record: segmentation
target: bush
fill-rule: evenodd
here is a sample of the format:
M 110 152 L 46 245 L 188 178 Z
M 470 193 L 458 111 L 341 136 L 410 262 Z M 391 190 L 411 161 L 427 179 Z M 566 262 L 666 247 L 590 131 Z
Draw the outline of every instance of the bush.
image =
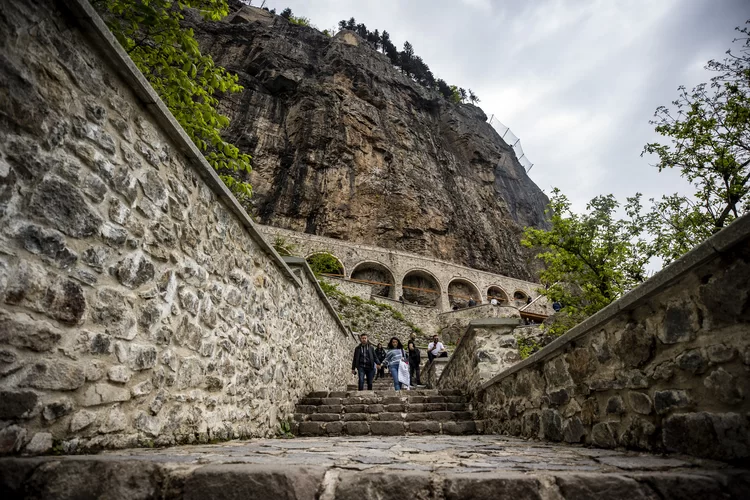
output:
M 518 351 L 520 356 L 522 360 L 527 358 L 538 351 L 543 347 L 532 339 L 523 337 L 517 334 L 516 338 L 518 347 Z
M 274 240 L 273 246 L 279 255 L 284 256 L 293 256 L 297 246 L 289 242 L 282 236 L 276 236 Z
M 323 274 L 343 274 L 343 270 L 337 258 L 327 252 L 323 252 L 312 255 L 306 259 L 311 268 L 316 275 Z

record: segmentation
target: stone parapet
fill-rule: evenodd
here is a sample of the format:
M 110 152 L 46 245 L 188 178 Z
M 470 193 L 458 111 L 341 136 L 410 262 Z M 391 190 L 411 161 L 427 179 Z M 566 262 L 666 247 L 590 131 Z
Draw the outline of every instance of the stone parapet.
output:
M 482 385 L 479 409 L 488 432 L 612 448 L 616 447 L 678 453 L 726 460 L 750 457 L 750 240 L 750 216 L 745 216 L 691 251 L 638 288 L 580 324 L 536 354 L 492 378 Z
M 484 383 L 488 381 L 496 374 L 512 366 L 520 361 L 514 330 L 518 325 L 520 319 L 510 318 L 489 318 L 471 321 L 449 362 L 442 371 L 436 387 L 442 390 L 454 389 L 459 390 L 473 399 Z
M 314 389 L 333 389 L 347 379 L 353 342 L 303 260 L 285 262 L 255 229 L 253 224 L 85 0 L 27 2 L 10 0 L 3 3 L 0 28 L 4 60 L 1 77 L 5 83 L 0 128 L 0 453 L 45 453 L 55 445 L 57 451 L 176 443 L 274 435 L 280 422 L 292 416 L 295 400 Z
M 436 358 L 431 361 L 426 363 L 421 372 L 421 381 L 429 388 L 438 388 L 438 382 L 445 368 L 448 364 L 451 358 L 447 358 Z

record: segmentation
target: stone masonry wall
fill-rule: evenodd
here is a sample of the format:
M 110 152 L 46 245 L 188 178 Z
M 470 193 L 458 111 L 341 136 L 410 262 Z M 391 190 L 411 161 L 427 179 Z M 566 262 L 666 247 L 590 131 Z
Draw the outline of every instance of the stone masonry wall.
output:
M 662 452 L 675 452 L 727 460 L 750 456 L 750 229 L 750 217 L 746 215 L 629 294 L 582 323 L 538 353 L 485 384 L 480 408 L 487 432 L 574 443 L 581 442 L 607 448 L 621 447 Z
M 442 372 L 437 384 L 438 389 L 459 389 L 473 399 L 479 390 L 482 384 L 490 380 L 494 375 L 507 369 L 520 361 L 514 330 L 518 324 L 518 319 L 510 318 L 497 318 L 491 319 L 474 320 L 469 324 L 449 362 Z
M 330 307 L 305 263 L 293 272 L 255 231 L 251 223 L 174 121 L 85 1 L 4 1 L 0 18 L 0 203 L 0 453 L 39 453 L 55 448 L 67 452 L 89 448 L 175 443 L 273 435 L 280 421 L 291 416 L 296 399 L 314 389 L 331 390 L 346 380 L 352 340 Z

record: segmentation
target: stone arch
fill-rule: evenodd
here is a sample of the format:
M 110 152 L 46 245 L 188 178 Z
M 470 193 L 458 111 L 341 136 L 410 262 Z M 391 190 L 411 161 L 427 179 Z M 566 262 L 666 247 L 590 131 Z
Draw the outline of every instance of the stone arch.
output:
M 350 279 L 354 281 L 362 281 L 372 285 L 372 294 L 393 299 L 395 294 L 395 281 L 393 273 L 387 266 L 375 261 L 364 261 L 355 265 L 351 272 Z
M 403 296 L 405 301 L 409 303 L 415 303 L 426 306 L 439 306 L 442 293 L 439 280 L 430 272 L 422 269 L 414 269 L 407 272 L 402 280 Z
M 487 295 L 488 301 L 495 297 L 500 304 L 508 305 L 510 302 L 508 295 L 503 288 L 497 285 L 493 285 L 488 288 Z
M 520 307 L 526 304 L 529 297 L 526 293 L 520 290 L 516 290 L 513 296 L 514 302 L 516 306 Z
M 451 307 L 457 305 L 460 307 L 467 307 L 470 299 L 474 299 L 477 305 L 483 302 L 478 289 L 470 280 L 463 278 L 453 278 L 448 285 L 448 293 L 449 303 Z
M 346 276 L 345 267 L 341 259 L 336 256 L 332 253 L 328 251 L 316 251 L 312 252 L 305 257 L 305 259 L 311 266 L 315 271 L 315 267 L 312 263 L 315 256 L 322 255 L 329 255 L 333 257 L 338 263 L 338 268 L 336 272 L 324 273 L 325 274 L 331 274 L 331 275 L 344 277 Z

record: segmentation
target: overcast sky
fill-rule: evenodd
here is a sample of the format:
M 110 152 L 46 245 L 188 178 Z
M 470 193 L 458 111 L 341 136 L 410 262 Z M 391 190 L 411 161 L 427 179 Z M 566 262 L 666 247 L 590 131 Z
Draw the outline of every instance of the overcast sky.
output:
M 341 19 L 354 17 L 371 29 L 387 30 L 398 47 L 407 39 L 436 75 L 451 84 L 473 89 L 481 99 L 480 106 L 489 117 L 493 114 L 519 137 L 528 158 L 535 164 L 529 175 L 547 193 L 557 186 L 573 200 L 575 208 L 582 210 L 589 199 L 599 194 L 613 193 L 620 199 L 641 191 L 646 199 L 677 191 L 689 194 L 690 188 L 675 172 L 658 172 L 653 158 L 639 157 L 644 144 L 657 138 L 649 122 L 656 107 L 676 98 L 678 85 L 691 86 L 711 78 L 702 66 L 711 58 L 721 58 L 735 36 L 734 28 L 750 17 L 749 0 L 453 0 L 383 0 L 375 1 L 335 0 L 270 0 L 266 4 L 279 12 L 288 5 L 296 15 L 309 17 L 319 29 L 334 28 Z

